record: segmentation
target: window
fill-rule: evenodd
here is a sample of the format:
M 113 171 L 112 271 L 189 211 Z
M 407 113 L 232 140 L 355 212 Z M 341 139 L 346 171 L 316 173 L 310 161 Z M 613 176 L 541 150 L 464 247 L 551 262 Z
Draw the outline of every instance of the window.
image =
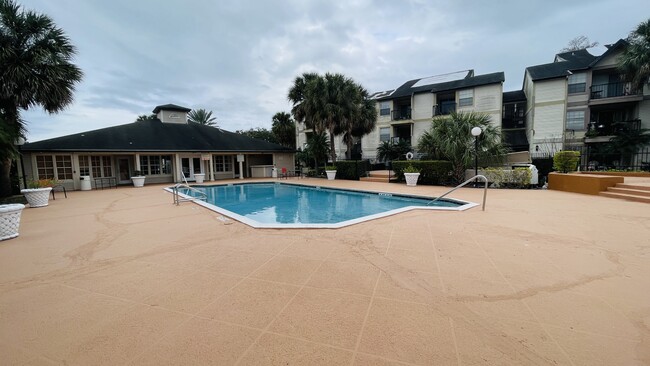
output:
M 468 106 L 472 106 L 473 104 L 473 89 L 469 89 L 471 90 L 465 90 L 459 91 L 459 107 Z
M 72 161 L 71 156 L 56 156 L 56 160 L 57 180 L 70 180 L 73 178 L 72 173 L 73 169 L 72 168 Z
M 581 93 L 585 92 L 586 88 L 586 73 L 579 73 L 577 74 L 571 74 L 568 78 L 568 94 Z
M 381 102 L 380 105 L 380 116 L 385 116 L 390 115 L 390 102 Z
M 171 174 L 172 168 L 171 156 L 167 155 L 165 156 L 151 155 L 153 156 L 140 155 L 140 170 L 143 175 L 156 175 Z
M 53 157 L 51 156 L 36 156 L 37 169 L 38 173 L 38 179 L 55 179 Z
M 584 130 L 585 128 L 584 117 L 585 111 L 568 111 L 566 119 L 567 119 L 566 128 L 568 130 Z
M 380 131 L 380 142 L 390 141 L 390 127 L 381 127 L 379 133 Z
M 228 155 L 224 156 L 225 155 L 214 155 L 213 158 L 214 168 L 215 172 L 229 172 L 233 170 L 232 161 L 232 156 Z
M 92 177 L 96 178 L 103 177 L 113 177 L 112 170 L 111 156 L 90 156 L 90 158 Z M 86 157 L 80 157 L 80 166 L 82 166 L 82 158 L 88 158 Z
M 89 156 L 81 156 L 79 157 L 79 161 L 80 169 L 79 167 L 80 175 L 83 176 L 89 176 L 90 174 L 90 161 Z

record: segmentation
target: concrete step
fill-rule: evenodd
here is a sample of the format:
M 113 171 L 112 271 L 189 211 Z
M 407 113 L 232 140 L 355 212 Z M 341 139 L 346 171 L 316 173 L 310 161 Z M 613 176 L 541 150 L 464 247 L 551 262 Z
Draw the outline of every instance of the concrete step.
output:
M 646 191 L 650 191 L 650 186 L 646 185 L 635 184 L 625 183 L 619 183 L 615 186 L 618 188 L 632 189 Z
M 650 203 L 650 197 L 625 194 L 610 192 L 600 192 L 600 194 L 599 195 L 607 197 L 622 199 L 628 200 L 637 202 Z
M 360 177 L 360 181 L 375 182 L 379 182 L 388 183 L 389 181 L 388 177 Z
M 376 177 L 378 178 L 383 177 L 387 179 L 389 178 L 387 177 L 395 177 L 395 173 L 393 171 L 385 170 L 377 170 L 373 171 L 369 171 L 368 173 L 370 177 Z
M 627 194 L 630 195 L 643 196 L 650 197 L 650 190 L 633 189 L 616 186 L 617 187 L 609 187 L 608 186 L 607 191 L 615 193 Z

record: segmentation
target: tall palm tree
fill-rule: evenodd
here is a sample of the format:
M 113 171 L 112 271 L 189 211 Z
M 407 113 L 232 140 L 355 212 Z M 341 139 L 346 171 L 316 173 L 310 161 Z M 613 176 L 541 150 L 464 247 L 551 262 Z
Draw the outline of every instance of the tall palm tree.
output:
M 618 65 L 626 80 L 632 83 L 633 89 L 642 90 L 644 84 L 650 84 L 650 18 L 638 25 L 636 29 L 628 36 L 627 40 L 628 44 L 620 57 Z
M 56 26 L 52 19 L 45 15 L 23 9 L 12 0 L 0 0 L 0 117 L 4 126 L 0 135 L 0 163 L 2 167 L 0 178 L 0 196 L 11 195 L 10 176 L 11 159 L 16 152 L 13 146 L 15 140 L 23 136 L 25 129 L 24 123 L 20 117 L 20 111 L 39 106 L 49 113 L 57 113 L 72 103 L 75 85 L 82 80 L 83 72 L 71 62 L 75 54 L 75 48 L 62 29 Z
M 374 100 L 370 99 L 368 91 L 360 85 L 356 85 L 357 90 L 354 108 L 350 117 L 345 123 L 343 137 L 343 142 L 347 144 L 346 159 L 351 159 L 352 151 L 355 142 L 375 129 L 377 118 L 376 104 Z
M 193 123 L 197 123 L 203 125 L 211 126 L 215 127 L 217 126 L 216 117 L 212 117 L 212 111 L 208 111 L 204 109 L 196 109 L 188 112 L 188 121 Z
M 324 108 L 319 97 L 324 92 L 325 82 L 322 76 L 315 73 L 304 73 L 300 76 L 296 77 L 288 93 L 288 99 L 293 105 L 291 112 L 296 122 L 305 124 L 307 128 L 313 129 L 315 133 L 319 133 L 324 132 L 325 128 L 323 121 Z
M 453 112 L 449 115 L 434 117 L 430 128 L 419 141 L 418 146 L 419 150 L 432 154 L 439 154 L 452 163 L 454 179 L 459 183 L 464 180 L 465 169 L 472 165 L 475 156 L 478 152 L 479 160 L 486 161 L 500 158 L 508 151 L 501 142 L 499 129 L 490 123 L 490 118 L 487 114 L 474 112 Z M 475 140 L 471 133 L 472 127 L 480 127 L 482 132 L 478 139 L 479 143 L 477 152 L 474 147 Z
M 284 146 L 292 148 L 296 148 L 296 136 L 295 123 L 291 117 L 290 113 L 282 112 L 278 112 L 273 116 L 272 121 L 272 131 L 276 138 L 279 143 Z

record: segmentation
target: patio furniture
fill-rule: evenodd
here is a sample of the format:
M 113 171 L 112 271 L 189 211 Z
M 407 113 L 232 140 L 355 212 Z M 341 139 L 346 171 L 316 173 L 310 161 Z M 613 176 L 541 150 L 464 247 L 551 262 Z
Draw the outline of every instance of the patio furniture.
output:
M 105 187 L 112 188 L 112 187 L 117 188 L 117 182 L 116 177 L 96 177 L 98 178 L 94 178 L 95 183 L 95 187 L 96 189 L 100 188 L 103 190 Z
M 53 185 L 52 188 L 51 193 L 53 201 L 54 200 L 56 199 L 55 196 L 55 190 L 58 189 L 62 190 L 66 199 L 67 199 L 67 192 L 65 186 L 61 184 L 57 184 L 59 185 Z

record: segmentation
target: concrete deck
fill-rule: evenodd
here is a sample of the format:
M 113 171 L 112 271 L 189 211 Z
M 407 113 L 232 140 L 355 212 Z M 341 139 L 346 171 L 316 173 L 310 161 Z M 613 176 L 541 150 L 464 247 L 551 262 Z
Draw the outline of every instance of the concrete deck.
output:
M 462 212 L 413 211 L 336 230 L 319 229 L 303 230 L 253 229 L 237 222 L 226 225 L 213 212 L 187 202 L 174 207 L 171 195 L 158 186 L 68 193 L 68 199 L 58 198 L 49 207 L 24 210 L 19 238 L 0 242 L 0 361 L 4 365 L 118 365 L 434 365 L 650 365 L 650 212 L 648 205 L 609 198 L 543 190 L 489 190 L 486 213 L 477 208 Z M 397 184 L 294 179 L 301 183 L 429 195 L 440 195 L 446 188 Z M 458 198 L 480 203 L 481 190 L 468 188 L 451 195 Z

